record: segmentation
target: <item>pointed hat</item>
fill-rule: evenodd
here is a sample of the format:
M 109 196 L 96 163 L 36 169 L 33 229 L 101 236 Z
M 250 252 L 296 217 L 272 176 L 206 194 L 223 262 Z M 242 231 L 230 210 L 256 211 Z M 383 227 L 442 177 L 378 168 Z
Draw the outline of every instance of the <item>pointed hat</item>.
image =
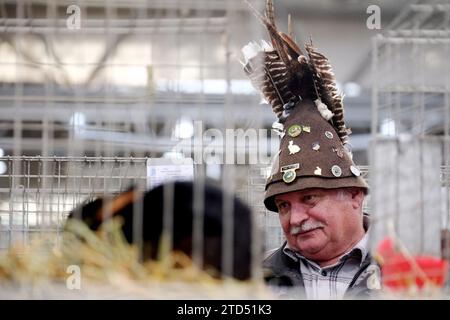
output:
M 369 187 L 361 176 L 361 173 L 353 161 L 348 140 L 349 130 L 345 127 L 343 99 L 337 90 L 335 78 L 329 60 L 314 48 L 312 44 L 305 44 L 307 54 L 304 54 L 290 36 L 278 31 L 275 24 L 274 9 L 272 0 L 267 0 L 265 16 L 263 16 L 246 1 L 252 10 L 269 32 L 271 44 L 264 41 L 260 44 L 250 43 L 242 49 L 245 58 L 244 69 L 253 84 L 262 94 L 264 98 L 271 106 L 278 119 L 273 127 L 281 137 L 279 151 L 275 158 L 270 175 L 266 183 L 264 203 L 268 210 L 277 211 L 273 198 L 279 194 L 313 188 L 322 188 L 329 189 L 351 187 L 361 188 L 367 193 Z

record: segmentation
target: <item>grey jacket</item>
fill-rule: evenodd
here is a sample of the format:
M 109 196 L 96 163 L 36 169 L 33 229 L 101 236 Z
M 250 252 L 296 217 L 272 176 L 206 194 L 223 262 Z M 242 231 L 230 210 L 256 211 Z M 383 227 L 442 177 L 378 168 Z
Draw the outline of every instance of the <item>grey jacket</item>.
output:
M 300 269 L 299 263 L 288 257 L 283 251 L 285 244 L 268 256 L 263 263 L 263 267 L 266 284 L 273 287 L 278 294 L 280 298 L 284 299 L 294 298 L 305 299 L 306 297 L 302 275 Z M 375 298 L 380 288 L 380 268 L 373 260 L 369 253 L 352 280 L 344 296 L 344 299 L 368 299 Z

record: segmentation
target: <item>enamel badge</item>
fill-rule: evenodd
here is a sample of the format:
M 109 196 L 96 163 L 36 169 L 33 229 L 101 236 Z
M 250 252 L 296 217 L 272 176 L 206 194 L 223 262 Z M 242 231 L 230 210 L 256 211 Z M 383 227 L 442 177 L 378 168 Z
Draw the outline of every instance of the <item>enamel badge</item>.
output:
M 332 173 L 335 177 L 340 177 L 342 174 L 342 169 L 337 165 L 333 165 L 331 169 Z
M 284 172 L 283 177 L 283 181 L 286 183 L 290 183 L 294 181 L 296 177 L 296 173 L 295 170 L 288 170 Z
M 315 151 L 319 151 L 320 149 L 320 144 L 318 142 L 314 142 L 312 145 L 312 149 Z
M 295 137 L 299 136 L 302 131 L 302 129 L 300 125 L 295 124 L 295 125 L 290 126 L 288 130 L 288 135 L 291 137 Z
M 302 131 L 308 133 L 312 132 L 311 131 L 311 127 L 308 125 L 303 125 L 302 127 Z
M 301 149 L 298 145 L 293 144 L 293 141 L 292 140 L 290 141 L 289 142 L 288 148 L 290 153 L 289 153 L 290 155 L 298 153 Z
M 351 165 L 353 166 L 350 166 L 350 170 L 354 175 L 358 177 L 359 175 L 360 177 L 361 173 L 359 169 L 355 166 Z
M 286 183 L 290 183 L 294 181 L 296 177 L 296 170 L 300 168 L 299 162 L 294 164 L 292 164 L 281 167 L 281 170 L 279 171 L 283 172 L 283 181 Z

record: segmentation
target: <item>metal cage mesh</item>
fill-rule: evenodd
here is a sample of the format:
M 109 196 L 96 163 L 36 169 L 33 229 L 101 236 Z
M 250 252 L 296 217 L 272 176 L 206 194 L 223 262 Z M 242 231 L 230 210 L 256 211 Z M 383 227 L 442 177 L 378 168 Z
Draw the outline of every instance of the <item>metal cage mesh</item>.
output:
M 448 26 L 450 7 L 437 1 L 419 1 L 406 7 L 403 11 L 392 23 L 389 30 L 373 38 L 372 57 L 372 69 L 374 82 L 372 100 L 372 129 L 371 162 L 373 195 L 371 204 L 376 222 L 372 240 L 375 245 L 384 237 L 394 232 L 408 249 L 415 254 L 449 255 L 440 234 L 449 227 L 450 208 L 449 204 L 450 192 L 449 178 L 450 152 L 450 106 L 449 102 L 450 86 L 450 64 L 447 58 L 450 54 Z
M 249 165 L 225 165 L 202 156 L 212 140 L 208 130 L 221 133 L 234 128 L 261 128 L 263 124 L 257 100 L 238 62 L 241 46 L 250 38 L 261 38 L 255 20 L 243 19 L 249 12 L 241 1 L 94 1 L 2 1 L 0 28 L 4 42 L 0 50 L 2 73 L 0 80 L 0 146 L 6 155 L 0 159 L 1 173 L 0 249 L 6 249 L 15 244 L 29 245 L 33 239 L 48 236 L 57 245 L 67 214 L 85 200 L 100 196 L 113 196 L 133 185 L 144 189 L 148 183 L 147 160 L 158 158 L 176 159 L 181 155 L 195 160 L 195 179 L 201 183 L 207 179 L 216 179 L 224 190 L 232 191 L 249 203 L 263 226 L 268 215 L 261 207 L 260 198 L 252 197 L 255 177 Z M 233 156 L 248 159 L 251 148 L 250 144 L 233 150 Z M 225 156 L 225 141 L 218 143 L 216 149 Z M 269 236 L 265 247 L 274 247 L 277 243 Z M 265 145 L 270 137 L 260 136 L 257 143 Z M 238 31 L 242 28 L 247 29 L 245 35 Z

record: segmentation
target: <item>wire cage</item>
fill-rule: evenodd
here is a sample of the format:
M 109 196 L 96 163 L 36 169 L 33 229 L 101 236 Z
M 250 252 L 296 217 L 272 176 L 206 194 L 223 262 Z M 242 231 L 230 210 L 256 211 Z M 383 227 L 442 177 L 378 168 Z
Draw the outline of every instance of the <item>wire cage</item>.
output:
M 8 249 L 14 244 L 28 245 L 36 238 L 47 237 L 57 246 L 61 238 L 62 232 L 67 216 L 71 212 L 80 204 L 100 196 L 108 195 L 112 197 L 126 190 L 131 187 L 136 186 L 143 191 L 149 186 L 150 180 L 148 166 L 150 158 L 118 157 L 79 157 L 5 156 L 0 158 L 7 168 L 5 172 L 0 175 L 0 197 L 2 204 L 0 211 L 0 249 Z M 263 204 L 263 198 L 265 182 L 266 166 L 252 166 L 248 171 L 248 178 L 247 183 L 236 190 L 237 196 L 251 205 L 253 211 L 257 213 L 257 220 L 264 234 L 264 248 L 268 250 L 276 248 L 283 243 L 284 239 L 279 223 L 277 214 L 266 209 Z
M 448 257 L 448 246 L 441 235 L 445 234 L 449 226 L 450 207 L 449 203 L 450 193 L 449 167 L 450 163 L 450 111 L 449 96 L 450 92 L 449 33 L 448 19 L 450 12 L 450 7 L 438 1 L 417 1 L 405 8 L 391 24 L 386 32 L 373 38 L 372 47 L 372 71 L 374 78 L 372 97 L 372 129 L 371 160 L 372 190 L 371 205 L 375 222 L 372 243 L 375 245 L 386 236 L 395 234 L 412 254 L 429 254 Z
M 272 156 L 277 152 L 279 138 L 269 130 L 273 117 L 268 107 L 263 113 L 257 95 L 246 78 L 239 62 L 241 47 L 250 40 L 262 39 L 261 29 L 242 0 L 138 0 L 134 1 L 50 0 L 2 0 L 0 4 L 0 240 L 0 254 L 16 247 L 24 252 L 35 240 L 48 239 L 53 246 L 59 247 L 67 215 L 86 200 L 117 195 L 134 186 L 143 192 L 160 182 L 175 178 L 193 179 L 198 186 L 212 179 L 225 192 L 233 193 L 251 207 L 257 225 L 263 232 L 263 238 L 255 237 L 254 248 L 275 249 L 285 240 L 276 214 L 265 209 L 263 202 L 264 186 Z M 372 56 L 373 89 L 372 96 L 370 166 L 360 166 L 361 172 L 372 187 L 363 209 L 373 217 L 372 244 L 376 244 L 390 232 L 389 222 L 401 241 L 414 253 L 430 253 L 450 257 L 450 118 L 449 5 L 433 1 L 417 1 L 406 8 L 383 33 L 373 39 Z M 365 140 L 368 117 L 356 104 L 367 104 L 367 98 L 353 99 L 357 131 Z M 167 166 L 165 175 L 154 175 L 153 166 Z M 254 289 L 242 296 L 255 298 L 260 291 Z M 265 1 L 253 1 L 254 6 L 261 10 Z M 253 268 L 256 277 L 261 276 L 259 268 Z M 224 204 L 224 210 L 230 210 L 230 204 Z M 172 162 L 178 169 L 170 168 Z M 230 218 L 224 224 L 230 226 Z
M 249 164 L 253 146 L 248 141 L 228 148 L 226 144 L 240 134 L 246 139 L 253 131 L 257 133 L 254 143 L 265 147 L 267 155 L 262 163 L 267 165 L 270 160 L 271 135 L 265 130 L 259 136 L 257 128 L 264 128 L 264 115 L 258 112 L 258 99 L 245 76 L 239 62 L 240 48 L 251 38 L 261 38 L 256 21 L 244 18 L 250 14 L 242 1 L 197 0 L 193 1 L 63 1 L 6 0 L 0 3 L 0 32 L 2 40 L 0 48 L 0 152 L 0 252 L 20 245 L 24 249 L 36 240 L 47 239 L 58 247 L 67 215 L 82 202 L 100 196 L 112 197 L 135 185 L 142 191 L 151 187 L 155 179 L 149 171 L 149 161 L 157 159 L 167 161 L 193 160 L 188 176 L 201 185 L 212 179 L 225 192 L 236 194 L 252 208 L 262 227 L 266 220 L 265 213 L 251 196 L 253 164 Z M 247 29 L 245 35 L 240 32 L 241 28 Z
M 2 158 L 7 167 L 7 171 L 0 176 L 2 209 L 0 215 L 1 226 L 0 233 L 1 248 L 6 249 L 17 243 L 24 245 L 31 243 L 33 239 L 45 236 L 51 239 L 57 245 L 61 235 L 67 215 L 82 202 L 106 194 L 112 196 L 116 195 L 130 187 L 146 185 L 146 178 L 147 158 L 61 157 L 25 157 L 8 157 Z M 14 172 L 19 168 L 19 172 Z

